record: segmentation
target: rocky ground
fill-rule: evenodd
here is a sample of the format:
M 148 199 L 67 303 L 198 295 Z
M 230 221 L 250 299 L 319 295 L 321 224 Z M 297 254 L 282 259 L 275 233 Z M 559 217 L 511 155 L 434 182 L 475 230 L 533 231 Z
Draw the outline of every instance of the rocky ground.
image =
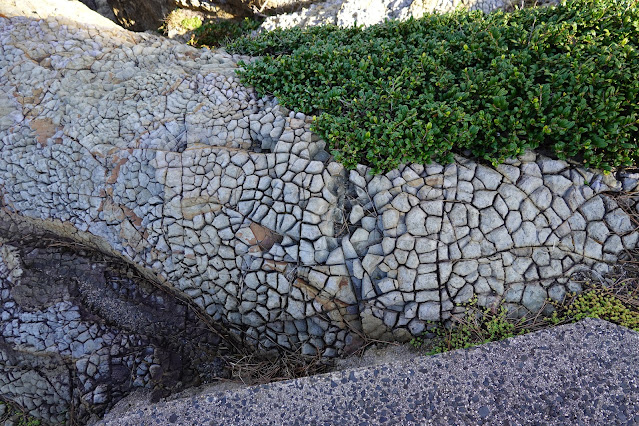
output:
M 475 296 L 482 307 L 503 302 L 514 316 L 543 311 L 547 299 L 560 300 L 566 292 L 580 289 L 569 277 L 578 271 L 603 276 L 636 244 L 639 236 L 630 218 L 612 196 L 636 186 L 636 180 L 613 178 L 532 152 L 494 168 L 458 156 L 453 164 L 407 165 L 384 175 L 373 176 L 363 164 L 349 171 L 331 159 L 324 142 L 309 130 L 312 117 L 282 108 L 274 98 L 260 98 L 235 75 L 238 57 L 219 51 L 198 50 L 154 35 L 132 33 L 96 19 L 89 24 L 54 13 L 22 17 L 14 5 L 0 5 L 0 235 L 2 239 L 0 278 L 3 313 L 0 322 L 0 393 L 49 421 L 97 415 L 134 387 L 170 387 L 198 365 L 214 365 L 221 341 L 206 327 L 214 322 L 229 330 L 229 339 L 258 352 L 289 351 L 311 356 L 334 357 L 355 350 L 365 338 L 406 340 L 424 331 L 430 321 L 443 322 L 464 311 L 463 304 Z M 87 249 L 124 266 L 140 281 L 100 263 Z M 41 245 L 41 239 L 85 247 L 80 253 Z M 211 345 L 211 360 L 200 364 L 198 346 Z M 206 328 L 188 313 L 190 306 L 202 315 Z
M 1 242 L 0 285 L 3 331 L 0 340 L 0 389 L 3 398 L 7 398 L 31 414 L 55 423 L 101 415 L 116 402 L 137 387 L 153 389 L 152 399 L 162 397 L 185 386 L 213 380 L 229 375 L 220 356 L 232 352 L 216 330 L 198 318 L 197 311 L 171 294 L 147 281 L 133 269 L 123 263 L 56 237 L 45 236 L 16 238 L 3 233 Z

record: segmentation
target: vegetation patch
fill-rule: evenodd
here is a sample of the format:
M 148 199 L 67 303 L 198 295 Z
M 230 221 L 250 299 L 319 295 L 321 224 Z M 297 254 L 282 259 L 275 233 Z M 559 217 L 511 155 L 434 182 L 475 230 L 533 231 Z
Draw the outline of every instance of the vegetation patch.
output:
M 238 38 L 249 34 L 260 26 L 261 22 L 257 20 L 248 18 L 244 18 L 244 20 L 226 19 L 220 19 L 210 20 L 197 27 L 193 33 L 191 39 L 187 44 L 197 47 L 206 47 L 211 48 L 223 46 Z
M 202 26 L 202 19 L 198 16 L 193 16 L 191 17 L 187 17 L 183 19 L 180 22 L 180 26 L 188 31 L 196 30 L 198 28 Z
M 244 65 L 240 74 L 244 82 L 254 86 L 260 94 L 273 94 L 288 108 L 317 115 L 313 129 L 327 141 L 335 158 L 351 169 L 360 163 L 370 165 L 375 173 L 392 170 L 402 163 L 452 162 L 453 153 L 469 153 L 476 158 L 495 164 L 529 149 L 544 149 L 562 159 L 575 159 L 588 166 L 606 170 L 635 164 L 639 156 L 637 143 L 639 116 L 639 8 L 637 0 L 577 0 L 558 7 L 527 8 L 509 13 L 456 12 L 403 22 L 391 21 L 367 28 L 316 27 L 273 31 L 256 37 L 239 39 L 226 48 L 234 52 L 263 56 L 260 60 Z
M 4 425 L 25 426 L 37 426 L 41 425 L 41 421 L 30 416 L 23 410 L 18 409 L 17 407 L 0 400 L 0 423 Z
M 452 324 L 448 327 L 439 324 L 433 328 L 422 337 L 411 339 L 410 344 L 416 348 L 425 349 L 429 355 L 460 349 L 464 349 L 490 342 L 501 340 L 530 332 L 531 328 L 538 327 L 537 318 L 531 319 L 515 319 L 509 316 L 507 310 L 503 305 L 496 308 L 478 308 L 477 303 L 476 296 L 463 306 L 467 309 L 463 315 L 454 317 Z
M 162 26 L 157 30 L 164 35 L 168 35 L 171 30 L 181 33 L 194 30 L 198 28 L 202 25 L 202 18 L 190 11 L 182 9 L 175 9 L 167 15 Z
M 412 339 L 410 344 L 417 348 L 423 349 L 431 355 L 452 350 L 468 348 L 482 344 L 497 341 L 554 326 L 576 322 L 585 318 L 598 318 L 639 332 L 639 287 L 635 281 L 618 280 L 613 286 L 603 287 L 599 284 L 586 283 L 585 290 L 581 293 L 569 293 L 561 303 L 548 300 L 548 304 L 554 308 L 554 312 L 548 318 L 538 315 L 533 317 L 513 318 L 503 306 L 495 308 L 478 308 L 476 297 L 465 305 L 466 309 L 464 314 L 454 318 L 449 326 L 437 325 L 421 337 Z
M 637 288 L 631 289 L 626 285 L 619 285 L 611 288 L 591 286 L 584 293 L 576 294 L 569 294 L 567 301 L 560 305 L 548 320 L 552 324 L 560 324 L 578 321 L 584 318 L 596 318 L 608 321 L 639 332 L 639 300 L 637 296 Z

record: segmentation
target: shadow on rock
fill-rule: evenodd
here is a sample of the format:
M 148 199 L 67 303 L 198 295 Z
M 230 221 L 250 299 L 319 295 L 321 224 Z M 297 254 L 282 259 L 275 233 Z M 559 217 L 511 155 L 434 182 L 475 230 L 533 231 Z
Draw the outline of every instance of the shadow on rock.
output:
M 115 260 L 60 239 L 38 238 L 10 239 L 5 234 L 0 242 L 0 298 L 3 308 L 0 324 L 0 393 L 33 415 L 53 423 L 77 421 L 83 423 L 93 417 L 98 417 L 135 388 L 152 388 L 156 399 L 186 386 L 212 381 L 227 375 L 221 356 L 229 351 L 221 335 L 199 319 L 197 313 L 187 304 L 137 274 L 135 270 Z

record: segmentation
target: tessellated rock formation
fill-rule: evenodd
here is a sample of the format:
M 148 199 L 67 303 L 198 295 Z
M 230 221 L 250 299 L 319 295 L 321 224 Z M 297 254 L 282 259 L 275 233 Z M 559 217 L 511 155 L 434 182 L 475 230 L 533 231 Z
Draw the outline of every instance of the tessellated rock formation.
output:
M 150 34 L 137 34 L 113 27 L 88 26 L 60 17 L 39 18 L 0 17 L 0 285 L 3 310 L 0 320 L 0 395 L 17 401 L 42 418 L 59 422 L 74 406 L 80 416 L 95 414 L 135 386 L 158 386 L 167 377 L 168 387 L 186 370 L 216 363 L 215 358 L 197 362 L 198 345 L 210 345 L 212 353 L 219 342 L 212 334 L 191 334 L 186 343 L 169 339 L 170 331 L 199 329 L 198 319 L 188 316 L 188 304 L 254 350 L 295 350 L 308 355 L 337 356 L 356 346 L 360 337 L 405 339 L 423 332 L 428 321 L 443 321 L 464 310 L 461 305 L 477 295 L 480 306 L 491 306 L 503 301 L 514 314 L 537 313 L 548 298 L 560 300 L 566 291 L 578 289 L 569 277 L 580 270 L 603 275 L 637 242 L 638 234 L 629 216 L 608 193 L 622 190 L 615 179 L 532 153 L 494 168 L 458 156 L 453 164 L 407 165 L 384 175 L 372 176 L 365 165 L 349 171 L 331 159 L 324 142 L 309 130 L 312 118 L 281 107 L 274 98 L 259 98 L 235 76 L 237 56 L 188 47 Z M 143 281 L 111 271 L 86 253 L 67 253 L 42 244 L 44 238 L 79 244 L 131 268 Z M 179 327 L 166 317 L 166 309 L 181 318 Z M 178 364 L 175 349 L 186 345 Z M 128 310 L 136 320 L 117 314 Z M 94 301 L 114 300 L 110 307 Z

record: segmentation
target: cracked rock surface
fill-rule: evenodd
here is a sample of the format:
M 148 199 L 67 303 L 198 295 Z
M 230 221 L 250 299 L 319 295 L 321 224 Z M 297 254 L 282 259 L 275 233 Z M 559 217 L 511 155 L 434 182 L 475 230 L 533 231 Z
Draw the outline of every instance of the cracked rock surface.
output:
M 90 418 L 101 415 L 134 389 L 140 387 L 151 389 L 159 397 L 184 385 L 217 378 L 224 374 L 222 361 L 218 358 L 220 338 L 199 321 L 188 305 L 133 275 L 131 268 L 87 250 L 73 248 L 73 244 L 61 245 L 58 239 L 51 240 L 56 244 L 43 244 L 46 239 L 34 238 L 0 239 L 0 302 L 2 306 L 0 345 L 0 395 L 17 404 L 32 415 L 53 424 L 75 420 L 83 423 Z
M 47 380 L 31 379 L 20 389 L 15 374 L 0 368 L 0 394 L 10 399 L 29 394 L 35 411 L 56 420 L 65 414 L 53 407 L 79 397 L 95 412 L 132 386 L 100 388 L 100 377 L 112 377 L 109 345 L 98 343 L 119 335 L 111 329 L 93 323 L 74 311 L 73 291 L 47 286 L 48 279 L 36 274 L 25 288 L 19 271 L 30 258 L 11 238 L 38 233 L 73 240 L 134 266 L 141 275 L 193 303 L 209 319 L 225 325 L 242 343 L 261 351 L 289 349 L 306 355 L 337 356 L 355 348 L 360 337 L 406 339 L 423 331 L 428 321 L 446 321 L 475 295 L 483 307 L 503 301 L 514 314 L 540 311 L 548 297 L 559 301 L 568 290 L 579 290 L 569 276 L 583 270 L 605 275 L 627 250 L 635 248 L 639 236 L 628 214 L 608 194 L 622 188 L 618 181 L 532 152 L 492 169 L 459 156 L 452 165 L 407 165 L 384 175 L 372 176 L 365 165 L 348 172 L 325 152 L 325 143 L 309 130 L 312 118 L 281 107 L 274 98 L 259 98 L 235 76 L 237 56 L 188 47 L 153 35 L 131 33 L 122 29 L 87 26 L 65 18 L 32 19 L 20 16 L 0 19 L 0 232 L 4 239 L 0 280 L 5 313 L 0 319 L 0 352 L 7 360 L 20 350 L 25 377 L 43 370 L 38 363 L 49 362 Z M 135 350 L 144 355 L 152 330 L 126 325 L 126 316 L 121 319 Z M 147 386 L 146 371 L 132 361 L 133 384 Z M 87 278 L 93 287 L 78 291 L 86 295 L 108 284 L 108 279 Z M 53 332 L 66 336 L 68 348 L 50 340 Z M 29 305 L 34 297 L 40 305 Z

